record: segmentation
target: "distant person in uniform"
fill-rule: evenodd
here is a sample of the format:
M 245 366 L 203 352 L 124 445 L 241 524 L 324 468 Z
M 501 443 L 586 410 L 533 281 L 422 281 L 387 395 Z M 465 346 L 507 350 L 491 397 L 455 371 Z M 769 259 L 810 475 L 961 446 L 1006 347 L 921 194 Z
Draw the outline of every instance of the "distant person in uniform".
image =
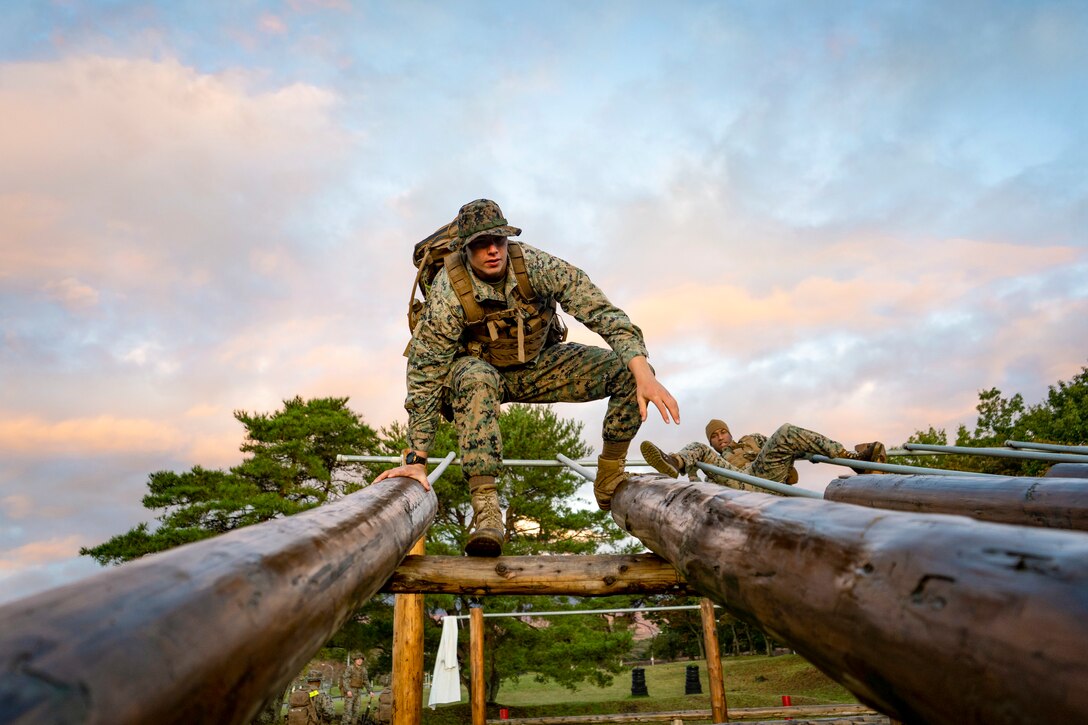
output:
M 362 653 L 353 653 L 351 659 L 341 675 L 340 688 L 344 705 L 342 720 L 343 725 L 357 725 L 360 721 L 369 699 L 369 692 L 370 682 Z
M 289 709 L 287 719 L 287 725 L 331 725 L 335 715 L 335 711 L 331 696 L 323 689 L 323 679 L 320 673 L 316 671 L 311 671 L 307 679 L 306 687 L 292 691 L 289 697 Z
M 887 462 L 885 445 L 878 441 L 859 444 L 850 452 L 840 443 L 816 432 L 787 423 L 779 427 L 770 437 L 757 433 L 745 435 L 738 441 L 734 440 L 727 424 L 719 419 L 712 419 L 704 429 L 711 447 L 699 442 L 690 443 L 675 453 L 667 453 L 650 441 L 644 441 L 639 448 L 647 463 L 659 472 L 675 479 L 683 472 L 694 480 L 698 479 L 697 461 L 721 468 L 781 483 L 794 484 L 799 479 L 793 463 L 807 454 L 824 455 L 828 457 L 880 463 Z M 763 489 L 710 473 L 707 478 L 717 483 L 742 490 L 763 491 Z M 853 470 L 860 472 L 866 470 L 859 466 Z

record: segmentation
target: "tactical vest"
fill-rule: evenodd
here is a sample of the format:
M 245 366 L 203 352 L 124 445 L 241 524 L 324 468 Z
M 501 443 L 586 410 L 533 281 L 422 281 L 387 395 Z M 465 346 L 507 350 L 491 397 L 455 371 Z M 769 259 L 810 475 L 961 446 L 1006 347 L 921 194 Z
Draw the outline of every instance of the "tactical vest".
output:
M 354 690 L 358 690 L 368 684 L 368 679 L 365 667 L 356 667 L 352 664 L 348 668 L 348 685 Z
M 470 272 L 459 253 L 451 253 L 444 260 L 450 282 L 466 315 L 466 328 L 461 339 L 467 354 L 480 358 L 497 368 L 504 368 L 526 363 L 536 358 L 543 348 L 564 341 L 568 332 L 556 312 L 556 303 L 553 299 L 540 300 L 530 285 L 522 247 L 517 242 L 507 242 L 509 270 L 514 273 L 516 284 L 512 304 L 508 301 L 505 306 L 493 301 L 476 299 Z

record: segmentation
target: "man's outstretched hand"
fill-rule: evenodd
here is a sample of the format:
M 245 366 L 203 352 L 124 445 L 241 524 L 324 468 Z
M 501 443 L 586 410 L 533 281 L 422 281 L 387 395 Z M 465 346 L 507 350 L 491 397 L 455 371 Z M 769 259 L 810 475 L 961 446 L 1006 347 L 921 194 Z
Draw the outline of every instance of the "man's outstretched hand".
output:
M 632 359 L 628 364 L 628 368 L 632 373 L 636 382 L 636 394 L 642 422 L 646 422 L 648 410 L 648 404 L 652 402 L 661 414 L 664 422 L 668 423 L 673 422 L 680 424 L 680 417 L 678 403 L 665 387 L 658 381 L 646 358 L 641 355 Z
M 388 478 L 397 477 L 405 477 L 412 478 L 420 482 L 423 486 L 425 490 L 432 490 L 427 477 L 427 472 L 426 465 L 422 463 L 407 465 L 402 465 L 398 467 L 387 470 L 381 473 L 374 479 L 373 484 Z

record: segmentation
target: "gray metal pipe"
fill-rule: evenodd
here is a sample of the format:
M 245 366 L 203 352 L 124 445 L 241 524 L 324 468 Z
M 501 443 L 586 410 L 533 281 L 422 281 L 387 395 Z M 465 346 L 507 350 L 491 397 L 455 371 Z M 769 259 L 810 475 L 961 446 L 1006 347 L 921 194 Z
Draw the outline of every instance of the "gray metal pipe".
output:
M 447 468 L 451 465 L 455 458 L 455 453 L 451 451 L 446 456 L 431 473 L 428 474 L 428 481 L 433 484 L 443 475 Z
M 560 462 L 581 475 L 588 481 L 595 481 L 596 475 L 579 463 L 574 461 L 563 454 L 557 454 L 557 458 Z
M 1006 440 L 1004 444 L 1009 447 L 1017 449 L 1026 449 L 1048 451 L 1061 453 L 1061 452 L 1081 454 L 1088 454 L 1088 446 L 1070 445 L 1052 444 L 1040 443 Z
M 672 606 L 621 608 L 582 610 L 535 611 L 484 613 L 483 617 L 500 618 L 530 618 L 548 616 L 625 613 L 636 613 L 658 611 L 696 610 L 701 608 L 701 605 L 677 605 Z M 471 615 L 447 615 L 442 619 L 453 618 L 459 620 L 469 619 Z M 720 608 L 720 605 L 715 605 L 715 608 Z
M 910 451 L 925 452 L 952 453 L 957 454 L 1049 461 L 1081 463 L 1088 462 L 1088 455 L 1083 455 L 1027 450 L 1011 450 L 1003 448 L 952 446 L 926 444 L 906 443 L 903 447 Z
M 823 498 L 822 494 L 793 486 L 722 468 L 701 461 L 696 462 L 696 466 L 705 473 L 710 473 L 729 478 L 735 480 L 786 496 L 813 498 Z
M 993 477 L 995 474 L 923 467 L 911 466 L 896 464 L 865 462 L 851 459 L 832 458 L 822 455 L 816 454 L 808 457 L 811 461 L 819 463 L 828 463 L 852 468 L 856 467 L 891 473 L 943 475 L 948 476 Z
M 572 460 L 563 455 L 562 458 L 550 459 L 502 459 L 502 465 L 510 467 L 563 467 L 568 465 L 561 459 Z M 343 462 L 393 463 L 399 463 L 401 458 L 397 456 L 379 456 L 339 454 L 337 460 Z M 578 460 L 577 464 L 583 467 L 597 467 L 597 458 Z M 642 459 L 627 459 L 627 466 L 645 466 L 649 465 Z M 451 461 L 451 465 L 461 465 L 461 459 L 456 457 Z

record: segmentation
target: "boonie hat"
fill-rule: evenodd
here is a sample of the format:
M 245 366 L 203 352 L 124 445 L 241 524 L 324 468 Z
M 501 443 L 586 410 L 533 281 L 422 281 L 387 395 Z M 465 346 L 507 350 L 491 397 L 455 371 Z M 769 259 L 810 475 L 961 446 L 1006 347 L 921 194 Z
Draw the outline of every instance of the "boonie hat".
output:
M 450 251 L 457 251 L 481 236 L 519 236 L 522 230 L 509 225 L 496 202 L 486 199 L 478 199 L 462 206 L 457 216 L 458 237 L 450 242 Z

